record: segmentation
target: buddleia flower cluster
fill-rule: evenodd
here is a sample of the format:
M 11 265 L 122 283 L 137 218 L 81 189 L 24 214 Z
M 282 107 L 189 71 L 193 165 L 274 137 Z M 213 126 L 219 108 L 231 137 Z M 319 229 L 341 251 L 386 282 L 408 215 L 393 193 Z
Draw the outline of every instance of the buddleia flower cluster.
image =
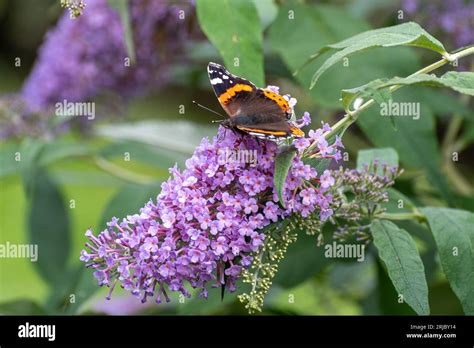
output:
M 330 220 L 337 225 L 333 238 L 341 242 L 346 242 L 350 238 L 355 237 L 355 241 L 367 243 L 371 241 L 369 230 L 371 219 L 384 212 L 383 203 L 388 202 L 389 198 L 387 189 L 395 184 L 395 179 L 404 172 L 396 166 L 391 166 L 384 164 L 380 164 L 378 159 L 374 159 L 370 166 L 365 164 L 361 169 L 345 169 L 341 167 L 337 170 L 330 173 L 334 179 L 332 207 L 334 213 Z
M 56 26 L 48 32 L 33 69 L 24 84 L 21 93 L 31 110 L 36 111 L 53 107 L 58 102 L 90 101 L 98 96 L 112 93 L 124 97 L 129 97 L 161 87 L 168 79 L 167 75 L 171 61 L 175 61 L 183 47 L 187 36 L 189 19 L 191 15 L 192 4 L 188 1 L 177 2 L 145 0 L 132 0 L 128 2 L 136 59 L 133 63 L 126 50 L 124 31 L 118 11 L 111 7 L 107 0 L 87 0 L 87 11 L 73 21 L 66 13 L 60 18 Z M 66 1 L 72 6 L 81 2 L 73 1 Z
M 221 127 L 213 140 L 204 139 L 196 149 L 192 157 L 186 161 L 186 168 L 181 171 L 176 166 L 170 169 L 171 177 L 162 184 L 162 189 L 155 200 L 150 200 L 137 214 L 128 216 L 121 220 L 114 218 L 107 224 L 107 228 L 96 236 L 89 229 L 86 234 L 89 240 L 80 257 L 93 271 L 99 283 L 110 287 L 109 297 L 117 283 L 144 301 L 153 296 L 156 302 L 169 301 L 169 291 L 176 291 L 185 296 L 191 296 L 189 288 L 200 289 L 200 296 L 207 297 L 209 287 L 223 287 L 232 293 L 236 288 L 236 282 L 255 260 L 253 255 L 260 249 L 268 237 L 265 227 L 295 215 L 305 217 L 311 214 L 323 222 L 332 215 L 330 189 L 335 183 L 329 171 L 319 172 L 303 162 L 301 154 L 315 140 L 311 138 L 295 140 L 299 152 L 292 161 L 282 192 L 284 202 L 280 202 L 274 184 L 275 159 L 281 150 L 276 143 L 237 133 Z M 338 145 L 328 145 L 319 139 L 315 151 L 325 156 L 340 156 Z M 239 153 L 252 154 L 255 160 L 236 160 L 237 156 L 227 156 Z M 310 123 L 310 115 L 306 112 L 303 118 L 294 124 L 301 127 Z M 323 130 L 319 128 L 310 134 L 322 134 Z
M 38 113 L 28 113 L 25 111 L 27 107 L 22 99 L 15 95 L 5 95 L 0 97 L 0 140 L 9 139 L 16 137 L 20 137 L 25 135 L 33 137 L 40 137 L 47 138 L 53 135 L 52 130 L 48 127 L 47 116 L 46 114 Z
M 341 167 L 337 170 L 330 170 L 327 176 L 331 182 L 327 194 L 332 197 L 328 208 L 331 212 L 331 216 L 326 220 L 322 220 L 312 214 L 305 218 L 297 214 L 277 223 L 265 227 L 266 238 L 261 248 L 253 254 L 254 260 L 250 268 L 242 270 L 242 280 L 250 285 L 249 291 L 238 296 L 239 299 L 250 313 L 261 312 L 265 296 L 272 284 L 272 280 L 277 273 L 279 263 L 284 257 L 288 247 L 297 239 L 297 230 L 310 235 L 316 235 L 316 245 L 321 246 L 325 243 L 322 228 L 325 223 L 334 224 L 332 237 L 340 242 L 346 242 L 352 237 L 358 242 L 368 243 L 371 238 L 369 231 L 370 219 L 385 211 L 381 204 L 388 201 L 388 188 L 394 184 L 396 179 L 402 172 L 398 167 L 379 164 L 377 159 L 372 162 L 371 166 L 365 165 L 360 169 L 345 169 Z

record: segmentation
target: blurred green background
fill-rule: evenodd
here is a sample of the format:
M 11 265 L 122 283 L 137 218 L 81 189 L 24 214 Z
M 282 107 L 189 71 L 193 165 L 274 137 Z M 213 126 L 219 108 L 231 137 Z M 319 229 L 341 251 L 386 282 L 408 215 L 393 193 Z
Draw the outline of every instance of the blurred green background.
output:
M 217 51 L 201 32 L 187 39 L 182 56 L 168 68 L 170 82 L 158 91 L 129 100 L 117 111 L 106 105 L 84 133 L 78 125 L 52 139 L 35 139 L 25 136 L 3 140 L 0 149 L 0 243 L 28 243 L 38 225 L 64 231 L 52 238 L 42 235 L 50 245 L 52 275 L 44 275 L 27 259 L 0 259 L 0 313 L 13 314 L 61 313 L 158 314 L 246 314 L 235 295 L 227 295 L 222 303 L 219 290 L 213 289 L 208 300 L 174 298 L 171 304 L 157 305 L 153 302 L 143 305 L 136 299 L 116 288 L 111 301 L 104 300 L 107 289 L 97 289 L 94 279 L 78 259 L 85 240 L 84 233 L 89 226 L 98 233 L 112 216 L 124 216 L 135 213 L 149 199 L 157 196 L 161 182 L 168 178 L 168 170 L 176 161 L 181 167 L 202 138 L 216 134 L 217 126 L 209 122 L 216 117 L 192 105 L 193 99 L 216 110 L 220 110 L 207 79 L 206 66 L 209 61 L 222 61 Z M 436 54 L 408 48 L 394 48 L 370 51 L 351 58 L 349 67 L 337 66 L 324 75 L 315 90 L 307 90 L 311 74 L 291 75 L 317 48 L 371 28 L 392 25 L 409 20 L 408 15 L 402 21 L 398 17 L 402 4 L 396 1 L 266 1 L 255 1 L 264 35 L 263 46 L 266 84 L 279 85 L 282 91 L 298 98 L 297 115 L 310 110 L 315 127 L 322 120 L 333 123 L 342 115 L 339 90 L 361 85 L 375 78 L 407 75 L 437 59 Z M 374 117 L 374 110 L 368 110 L 345 135 L 344 142 L 351 159 L 345 165 L 353 168 L 358 150 L 373 147 L 392 147 L 398 150 L 401 163 L 407 170 L 395 187 L 416 204 L 447 205 L 473 211 L 473 156 L 474 123 L 469 103 L 446 91 L 406 88 L 395 96 L 396 100 L 420 101 L 423 118 L 419 123 L 399 122 L 398 130 Z M 291 246 L 266 300 L 264 314 L 354 315 L 361 314 L 414 314 L 408 306 L 397 302 L 396 292 L 371 247 L 365 262 L 333 261 L 324 258 L 313 237 L 303 235 Z M 31 70 L 46 32 L 54 26 L 63 11 L 56 0 L 0 0 L 0 94 L 17 93 Z M 399 222 L 416 237 L 428 278 L 432 314 L 462 314 L 461 307 L 441 272 L 433 241 L 425 226 L 412 222 Z M 28 172 L 47 191 L 45 196 L 27 194 Z M 445 155 L 460 141 L 462 157 L 454 170 Z M 35 158 L 29 167 L 14 161 L 14 155 L 18 150 Z M 453 116 L 460 123 L 453 139 L 445 143 L 447 131 L 452 128 Z M 291 25 L 285 20 L 289 9 L 297 9 L 298 20 Z M 22 67 L 14 67 L 14 57 L 22 57 Z M 64 250 L 64 256 L 53 257 L 58 250 Z M 448 48 L 457 48 L 449 41 L 443 41 Z M 36 157 L 34 149 L 39 146 L 42 153 Z M 124 153 L 129 153 L 131 161 L 124 160 Z M 429 178 L 438 178 L 438 186 Z M 184 104 L 185 114 L 178 112 Z

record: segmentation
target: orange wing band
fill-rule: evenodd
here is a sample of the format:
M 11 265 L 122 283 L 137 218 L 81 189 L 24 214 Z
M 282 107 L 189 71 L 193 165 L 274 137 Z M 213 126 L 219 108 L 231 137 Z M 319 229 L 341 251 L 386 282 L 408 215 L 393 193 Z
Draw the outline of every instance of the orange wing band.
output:
M 287 133 L 283 131 L 270 131 L 257 129 L 253 128 L 249 128 L 240 126 L 237 126 L 237 128 L 244 131 L 257 133 L 264 134 L 272 135 L 277 136 L 283 136 L 287 135 Z
M 289 104 L 285 98 L 280 95 L 269 90 L 264 89 L 263 92 L 264 94 L 267 98 L 272 100 L 275 101 L 284 112 L 289 112 L 291 108 L 290 108 Z
M 304 137 L 305 135 L 305 134 L 302 130 L 295 126 L 291 125 L 290 126 L 291 134 L 297 137 Z
M 254 89 L 250 86 L 245 84 L 237 84 L 228 89 L 218 97 L 219 102 L 222 104 L 227 104 L 229 101 L 233 97 L 239 92 L 243 91 L 250 92 Z

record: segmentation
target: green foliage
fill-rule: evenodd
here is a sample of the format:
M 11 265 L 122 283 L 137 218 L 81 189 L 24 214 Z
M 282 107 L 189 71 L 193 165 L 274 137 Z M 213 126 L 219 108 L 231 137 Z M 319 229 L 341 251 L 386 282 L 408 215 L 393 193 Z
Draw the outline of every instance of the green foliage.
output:
M 379 103 L 382 101 L 386 102 L 391 96 L 389 87 L 394 86 L 418 85 L 434 87 L 445 87 L 461 93 L 474 96 L 474 73 L 470 72 L 462 72 L 450 71 L 439 77 L 433 74 L 422 74 L 405 78 L 396 77 L 388 79 L 382 79 L 374 80 L 367 84 L 356 88 L 342 90 L 342 100 L 345 109 L 348 109 L 353 102 L 358 97 L 368 99 L 373 98 Z M 379 101 L 380 100 L 377 96 L 384 96 L 383 100 Z
M 399 303 L 399 292 L 396 290 L 392 281 L 387 273 L 387 268 L 383 265 L 383 261 L 379 259 L 375 262 L 376 266 L 377 282 L 375 292 L 373 295 L 375 298 L 376 315 L 416 315 L 416 312 L 405 302 Z
M 297 240 L 289 246 L 284 259 L 279 263 L 278 272 L 275 276 L 274 283 L 285 288 L 290 288 L 302 283 L 320 272 L 330 263 L 328 258 L 324 257 L 324 249 L 322 246 L 318 247 L 317 245 L 315 236 L 307 234 L 304 228 L 296 227 L 295 232 L 298 236 Z
M 215 127 L 211 127 L 208 125 L 198 125 L 188 120 L 184 119 L 171 122 L 163 120 L 149 120 L 132 123 L 110 124 L 100 126 L 96 128 L 96 134 L 115 141 L 118 143 L 128 141 L 137 142 L 157 147 L 154 152 L 161 150 L 167 151 L 169 155 L 181 160 L 189 157 L 193 152 L 195 148 L 205 136 L 210 138 L 215 135 L 216 131 Z M 139 155 L 138 150 L 135 154 Z
M 416 99 L 416 91 L 406 89 L 401 91 L 394 96 L 395 102 L 416 102 L 421 104 L 422 113 L 420 119 L 414 120 L 409 117 L 393 117 L 393 121 L 395 125 L 396 129 L 393 128 L 388 117 L 381 117 L 380 110 L 375 107 L 368 109 L 358 118 L 357 123 L 372 142 L 378 147 L 392 147 L 399 153 L 401 165 L 411 168 L 417 168 L 425 170 L 428 179 L 447 201 L 451 204 L 453 204 L 450 191 L 444 175 L 440 172 L 440 166 L 441 160 L 439 147 L 436 140 L 434 117 L 428 101 Z
M 252 0 L 242 0 L 238 1 L 224 0 L 220 1 L 217 6 L 215 0 L 197 0 L 196 5 L 197 14 L 202 30 L 217 49 L 222 57 L 226 66 L 231 72 L 251 80 L 258 86 L 264 86 L 265 81 L 264 77 L 263 60 L 263 40 L 261 24 L 255 4 Z
M 0 304 L 0 313 L 3 315 L 25 315 L 26 312 L 30 315 L 44 315 L 45 313 L 44 309 L 40 305 L 33 301 L 27 300 L 16 300 L 6 303 Z
M 150 199 L 155 200 L 160 190 L 160 183 L 145 185 L 129 184 L 124 186 L 109 202 L 103 211 L 101 220 L 99 224 L 100 228 L 105 228 L 107 222 L 111 220 L 112 217 L 123 217 L 129 215 L 134 212 L 138 212 Z
M 80 264 L 65 270 L 61 276 L 60 282 L 53 287 L 49 298 L 46 304 L 46 309 L 49 313 L 72 314 L 76 314 L 80 313 L 81 306 L 95 293 L 99 291 L 96 280 L 93 276 L 93 269 L 86 269 L 83 264 Z
M 387 191 L 389 196 L 389 201 L 381 205 L 384 208 L 389 212 L 410 212 L 415 208 L 415 204 L 405 195 L 401 192 L 393 188 L 389 188 Z M 399 206 L 399 201 L 401 201 L 403 205 L 402 209 Z
M 20 166 L 21 162 L 16 160 L 16 156 L 19 148 L 17 144 L 6 144 L 0 148 L 0 178 L 9 175 L 13 174 L 19 171 Z
M 278 16 L 269 28 L 269 39 L 272 49 L 277 52 L 291 72 L 299 70 L 295 78 L 317 104 L 326 108 L 339 109 L 341 105 L 339 98 L 341 89 L 351 86 L 356 86 L 381 76 L 409 74 L 419 67 L 417 57 L 407 48 L 402 47 L 388 50 L 376 50 L 361 53 L 352 57 L 348 66 L 338 65 L 321 76 L 320 81 L 311 91 L 307 89 L 311 82 L 311 76 L 322 64 L 323 58 L 328 57 L 327 53 L 323 54 L 320 59 L 314 60 L 302 67 L 310 55 L 324 46 L 370 29 L 370 24 L 362 18 L 337 6 L 323 5 L 306 5 L 298 3 L 280 6 Z M 312 33 L 309 40 L 300 39 L 308 37 L 308 33 Z M 341 18 L 345 18 L 344 25 L 341 25 Z
M 38 259 L 36 264 L 41 275 L 51 284 L 57 283 L 60 279 L 63 272 L 65 271 L 71 246 L 71 241 L 69 225 L 70 225 L 67 208 L 63 198 L 59 189 L 54 182 L 44 170 L 36 170 L 34 178 L 31 182 L 31 201 L 28 213 L 28 226 L 31 244 L 38 245 Z
M 20 173 L 22 178 L 26 194 L 31 194 L 33 180 L 35 178 L 38 165 L 38 159 L 44 146 L 45 142 L 40 140 L 36 141 L 34 140 L 26 139 L 21 142 L 19 150 Z
M 296 148 L 292 147 L 287 147 L 282 149 L 280 153 L 277 156 L 275 160 L 274 182 L 274 186 L 277 192 L 279 199 L 279 203 L 285 208 L 285 203 L 282 194 L 284 186 L 291 164 L 297 153 Z
M 155 199 L 160 190 L 159 183 L 168 176 L 166 169 L 176 162 L 182 165 L 204 136 L 213 137 L 217 128 L 190 122 L 188 110 L 179 121 L 174 106 L 192 98 L 205 75 L 204 63 L 219 55 L 231 71 L 264 87 L 264 52 L 268 75 L 286 90 L 297 92 L 298 101 L 318 117 L 339 117 L 336 113 L 328 114 L 325 109 L 349 111 L 357 97 L 377 102 L 417 102 L 421 108 L 421 118 L 382 117 L 378 104 L 361 111 L 351 110 L 347 123 L 337 129 L 340 137 L 355 118 L 366 138 L 361 141 L 357 131 L 350 135 L 361 142 L 343 141 L 348 152 L 354 153 L 370 141 L 369 149 L 358 151 L 357 169 L 368 163 L 370 170 L 382 174 L 373 164 L 374 159 L 389 165 L 400 165 L 407 169 L 394 188 L 388 188 L 388 201 L 374 203 L 341 185 L 340 208 L 355 207 L 359 215 L 344 226 L 348 211 L 335 209 L 331 222 L 323 226 L 316 214 L 297 222 L 293 217 L 267 226 L 265 245 L 255 256 L 257 260 L 243 276 L 244 284 L 237 284 L 238 292 L 250 288 L 244 295 L 228 295 L 221 302 L 219 289 L 210 290 L 207 302 L 197 297 L 197 290 L 184 304 L 173 298 L 172 305 L 153 306 L 155 313 L 204 314 L 244 314 L 240 301 L 251 311 L 261 311 L 265 294 L 274 283 L 264 308 L 267 313 L 305 314 L 359 314 L 361 305 L 367 314 L 457 314 L 461 311 L 457 298 L 466 314 L 474 314 L 474 215 L 466 210 L 419 207 L 435 198 L 437 204 L 472 209 L 474 202 L 469 195 L 456 194 L 456 179 L 442 171 L 443 161 L 437 139 L 446 119 L 437 116 L 460 115 L 461 121 L 448 148 L 460 152 L 474 142 L 474 126 L 470 101 L 440 89 L 424 89 L 419 86 L 442 87 L 470 96 L 474 95 L 474 73 L 450 71 L 439 77 L 418 71 L 422 66 L 416 47 L 428 49 L 447 58 L 436 63 L 439 67 L 448 63 L 449 56 L 441 43 L 414 22 L 374 30 L 367 19 L 374 8 L 373 1 L 353 2 L 349 6 L 263 0 L 222 0 L 218 5 L 212 0 L 196 0 L 197 18 L 202 30 L 214 47 L 200 39 L 190 42 L 189 66 L 174 67 L 170 74 L 180 89 L 171 103 L 165 93 L 153 97 L 162 98 L 153 108 L 134 110 L 138 117 L 153 115 L 153 120 L 114 124 L 96 123 L 89 138 L 25 139 L 0 145 L 0 179 L 7 189 L 2 202 L 0 228 L 9 229 L 2 237 L 2 242 L 18 236 L 18 241 L 39 244 L 39 262 L 1 269 L 2 279 L 12 280 L 4 274 L 18 271 L 19 280 L 5 291 L 1 299 L 12 298 L 13 289 L 28 285 L 29 295 L 22 289 L 19 293 L 26 298 L 0 304 L 0 312 L 6 314 L 82 314 L 86 303 L 98 289 L 94 278 L 78 259 L 77 251 L 84 242 L 83 231 L 95 222 L 94 231 L 102 230 L 113 216 L 121 218 L 139 211 L 149 199 Z M 344 242 L 373 240 L 375 248 L 368 245 L 364 263 L 336 262 L 324 256 L 324 247 L 317 246 L 332 238 Z M 128 0 L 107 0 L 121 17 L 126 50 L 133 63 L 135 56 Z M 283 206 L 282 189 L 296 150 L 286 147 L 275 160 L 274 185 Z M 331 159 L 307 159 L 303 160 L 320 174 L 331 165 Z M 82 206 L 70 211 L 66 197 L 76 190 L 81 190 Z M 21 211 L 26 198 L 28 210 L 14 216 L 15 222 L 4 222 L 13 209 L 5 209 L 12 200 Z M 22 216 L 27 214 L 26 229 L 30 240 L 22 241 Z M 26 196 L 18 198 L 19 178 L 23 181 Z M 297 294 L 297 304 L 289 304 L 288 292 Z M 464 159 L 461 170 L 469 173 L 471 164 Z M 341 231 L 345 228 L 354 232 L 345 241 Z M 303 89 L 291 84 L 289 73 L 296 72 L 294 79 Z M 13 75 L 0 63 L 1 76 Z M 131 163 L 122 161 L 125 152 L 131 157 Z M 28 267 L 37 267 L 37 273 L 23 271 Z M 331 144 L 335 135 L 332 131 L 326 140 Z M 52 117 L 51 124 L 67 120 Z M 93 168 L 96 159 L 107 161 Z M 138 175 L 121 175 L 122 169 Z M 397 302 L 399 293 L 403 295 L 405 303 Z M 439 273 L 439 261 L 447 280 Z M 200 113 L 195 116 L 202 124 L 204 119 Z M 428 194 L 418 189 L 425 184 Z M 47 282 L 34 278 L 39 273 Z M 262 36 L 267 27 L 268 42 Z M 46 298 L 43 291 L 47 286 L 50 290 Z M 431 307 L 428 303 L 428 283 Z
M 105 146 L 99 151 L 99 155 L 107 159 L 118 159 L 123 160 L 125 153 L 132 161 L 140 161 L 141 163 L 148 164 L 159 167 L 166 170 L 171 167 L 177 162 L 181 163 L 185 161 L 186 157 L 184 154 L 177 152 L 166 151 L 158 147 L 152 147 L 141 142 L 124 140 L 126 141 L 117 140 L 117 142 L 114 142 Z
M 439 41 L 429 34 L 416 23 L 410 22 L 394 26 L 367 31 L 354 36 L 337 43 L 324 46 L 311 56 L 310 60 L 316 59 L 324 52 L 335 50 L 336 52 L 329 58 L 322 65 L 314 74 L 311 81 L 310 89 L 314 87 L 321 75 L 332 66 L 344 58 L 359 52 L 378 47 L 409 46 L 414 46 L 429 49 L 442 54 L 446 52 L 443 46 Z
M 470 315 L 474 314 L 474 224 L 474 214 L 466 211 L 444 208 L 434 208 L 429 207 L 420 209 L 426 216 L 437 246 L 442 268 L 454 292 L 461 302 L 465 313 Z
M 91 153 L 91 149 L 87 145 L 82 142 L 74 140 L 55 140 L 55 141 L 46 143 L 43 148 L 40 156 L 38 160 L 38 165 L 42 166 L 46 166 L 50 164 L 61 160 L 66 159 L 73 157 L 86 156 Z
M 383 261 L 387 269 L 389 276 L 399 295 L 403 296 L 403 300 L 407 303 L 420 315 L 429 315 L 428 288 L 424 272 L 424 267 L 414 242 L 409 233 L 397 227 L 394 223 L 384 220 L 374 220 L 371 225 L 371 230 L 375 246 L 377 247 L 380 257 Z

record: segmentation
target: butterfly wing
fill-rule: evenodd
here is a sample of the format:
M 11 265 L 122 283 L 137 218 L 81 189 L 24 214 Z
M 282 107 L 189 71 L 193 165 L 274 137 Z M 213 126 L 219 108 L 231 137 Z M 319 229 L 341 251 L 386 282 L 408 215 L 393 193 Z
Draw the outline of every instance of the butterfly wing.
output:
M 214 91 L 221 105 L 231 119 L 236 128 L 255 136 L 272 139 L 282 137 L 295 136 L 299 137 L 305 135 L 302 131 L 288 122 L 292 114 L 292 110 L 285 98 L 278 94 L 270 90 L 257 88 L 250 81 L 234 75 L 229 72 L 221 65 L 214 63 L 209 63 L 208 68 L 209 78 Z
M 263 138 L 268 138 L 272 139 L 292 136 L 301 137 L 305 134 L 297 127 L 292 124 L 288 121 L 287 114 L 278 102 L 278 98 L 276 101 L 265 96 L 266 90 L 258 89 L 247 98 L 246 104 L 241 107 L 241 115 L 236 115 L 234 119 L 237 128 L 250 134 L 256 136 Z
M 208 65 L 208 73 L 210 82 L 221 106 L 231 118 L 241 113 L 240 107 L 244 106 L 248 100 L 257 90 L 256 86 L 247 80 L 232 74 L 221 65 L 210 62 Z

